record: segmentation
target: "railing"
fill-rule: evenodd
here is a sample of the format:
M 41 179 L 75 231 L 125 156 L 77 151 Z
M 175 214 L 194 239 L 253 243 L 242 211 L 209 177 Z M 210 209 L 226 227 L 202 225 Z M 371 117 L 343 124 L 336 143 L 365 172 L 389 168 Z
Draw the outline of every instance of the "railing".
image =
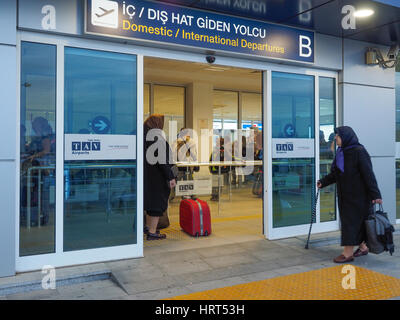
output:
M 135 169 L 137 165 L 123 164 L 74 164 L 64 163 L 65 188 L 64 191 L 65 199 L 68 200 L 71 181 L 69 174 L 69 170 L 76 170 L 80 169 L 85 170 L 99 170 L 106 169 L 106 175 L 104 179 L 107 186 L 106 206 L 107 220 L 109 221 L 112 209 L 111 206 L 111 181 L 112 183 L 111 172 L 112 169 Z M 42 171 L 55 170 L 55 166 L 37 166 L 28 168 L 27 173 L 27 220 L 26 225 L 29 230 L 31 227 L 32 205 L 32 177 L 37 177 L 38 181 L 38 206 L 37 223 L 38 227 L 41 227 L 41 210 L 42 204 L 41 197 L 43 180 L 42 182 Z M 209 167 L 211 166 L 218 167 L 218 195 L 220 192 L 220 184 L 221 168 L 226 166 L 231 167 L 260 166 L 264 163 L 260 160 L 255 161 L 234 161 L 194 162 L 179 162 L 175 164 L 179 167 Z M 231 199 L 231 183 L 229 183 L 229 199 Z M 231 170 L 229 170 L 229 181 L 231 181 Z M 218 197 L 218 208 L 220 202 Z M 126 213 L 126 207 L 124 211 Z
M 44 167 L 32 167 L 28 168 L 27 173 L 27 228 L 30 229 L 31 225 L 31 191 L 32 183 L 31 179 L 32 175 L 32 171 L 38 171 L 37 178 L 38 176 L 38 211 L 37 215 L 38 219 L 38 227 L 41 227 L 41 221 L 40 217 L 41 207 L 41 191 L 42 185 L 41 176 L 42 178 L 41 172 L 44 170 L 55 170 L 55 166 L 46 166 Z
M 136 168 L 136 165 L 108 164 L 100 164 L 102 165 L 94 164 L 79 165 L 71 164 L 64 164 L 65 188 L 65 198 L 68 199 L 68 194 L 70 187 L 70 180 L 68 172 L 70 170 L 74 170 L 81 169 L 85 170 L 90 169 L 92 170 L 107 169 L 106 174 L 105 180 L 107 184 L 107 204 L 106 208 L 107 216 L 108 221 L 111 213 L 111 169 L 132 169 Z M 41 181 L 42 177 L 41 173 L 45 170 L 55 170 L 55 166 L 39 166 L 35 167 L 30 167 L 27 171 L 27 220 L 26 225 L 29 230 L 31 226 L 31 217 L 32 213 L 31 209 L 32 199 L 31 195 L 32 183 L 32 177 L 38 177 L 38 206 L 37 223 L 38 227 L 41 227 L 41 206 L 42 208 L 41 197 L 42 187 L 43 181 Z

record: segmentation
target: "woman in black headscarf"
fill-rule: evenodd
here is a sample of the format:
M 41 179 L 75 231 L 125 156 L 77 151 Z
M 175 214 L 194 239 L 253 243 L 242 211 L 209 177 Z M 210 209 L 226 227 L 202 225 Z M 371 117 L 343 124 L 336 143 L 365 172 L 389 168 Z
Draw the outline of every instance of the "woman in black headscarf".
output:
M 344 246 L 343 253 L 334 259 L 334 262 L 341 263 L 353 261 L 354 257 L 357 257 L 368 254 L 368 248 L 366 245 L 366 240 L 365 220 L 367 219 L 372 203 L 382 203 L 381 196 L 373 170 L 371 160 L 369 155 L 365 148 L 360 144 L 357 137 L 352 128 L 344 126 L 336 128 L 335 133 L 335 137 L 338 148 L 331 167 L 331 172 L 317 183 L 318 188 L 323 188 L 333 183 L 337 183 L 338 206 L 340 214 L 341 228 L 341 246 Z M 357 250 L 353 254 L 353 246 L 359 246 Z
M 145 157 L 144 166 L 144 209 L 147 213 L 146 220 L 146 224 L 144 231 L 147 235 L 147 240 L 158 240 L 165 239 L 167 235 L 157 232 L 157 226 L 160 218 L 167 209 L 170 192 L 176 185 L 176 179 L 170 159 L 171 152 L 169 144 L 164 138 L 162 132 L 164 124 L 164 116 L 159 114 L 152 114 L 144 123 L 144 153 Z

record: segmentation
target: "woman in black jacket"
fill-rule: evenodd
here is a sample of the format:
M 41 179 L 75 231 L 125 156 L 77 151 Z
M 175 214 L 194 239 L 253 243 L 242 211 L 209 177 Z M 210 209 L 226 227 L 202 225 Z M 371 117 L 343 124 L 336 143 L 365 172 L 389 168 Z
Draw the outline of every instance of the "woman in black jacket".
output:
M 344 126 L 336 128 L 335 132 L 336 134 L 335 138 L 338 147 L 336 155 L 331 167 L 331 172 L 317 183 L 318 188 L 323 188 L 333 183 L 337 183 L 338 206 L 340 214 L 341 228 L 341 246 L 344 246 L 343 253 L 333 260 L 337 263 L 343 263 L 353 261 L 353 257 L 357 257 L 368 254 L 368 248 L 366 245 L 366 236 L 365 223 L 371 208 L 372 203 L 382 203 L 381 196 L 373 170 L 371 160 L 369 155 L 365 148 L 360 144 L 356 135 L 350 127 Z M 353 246 L 359 246 L 357 250 L 353 254 Z
M 167 235 L 156 232 L 159 219 L 167 209 L 170 190 L 176 186 L 176 178 L 172 170 L 172 165 L 170 159 L 171 152 L 169 144 L 162 135 L 162 131 L 164 124 L 164 115 L 153 114 L 144 123 L 144 154 L 145 158 L 144 165 L 144 210 L 147 212 L 146 221 L 145 233 L 147 233 L 147 240 L 152 240 L 165 239 Z

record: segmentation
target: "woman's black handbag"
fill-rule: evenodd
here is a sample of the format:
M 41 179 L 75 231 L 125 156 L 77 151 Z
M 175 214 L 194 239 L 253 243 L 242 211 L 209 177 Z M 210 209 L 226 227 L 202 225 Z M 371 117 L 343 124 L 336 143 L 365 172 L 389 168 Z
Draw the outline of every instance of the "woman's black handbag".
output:
M 262 171 L 259 171 L 256 175 L 256 179 L 253 185 L 252 189 L 252 193 L 257 196 L 261 196 L 263 191 L 263 176 Z
M 171 170 L 173 175 L 176 180 L 178 176 L 179 168 L 177 166 L 177 164 L 176 166 L 175 164 L 171 166 Z
M 160 216 L 159 221 L 157 226 L 157 230 L 168 228 L 170 225 L 170 223 L 168 215 L 168 210 L 165 210 L 162 216 Z M 144 225 L 146 225 L 146 215 L 144 210 Z M 135 230 L 135 227 L 134 228 Z
M 372 206 L 370 214 L 368 218 L 365 222 L 367 237 L 367 245 L 370 253 L 379 254 L 384 251 L 388 251 L 392 255 L 394 251 L 393 237 L 394 227 L 391 225 L 386 213 L 385 213 L 381 204 L 379 206 L 379 210 L 375 210 L 375 206 Z
M 168 215 L 168 210 L 166 210 L 162 213 L 164 214 L 159 218 L 158 226 L 157 224 L 157 229 L 164 229 L 169 227 L 170 223 Z

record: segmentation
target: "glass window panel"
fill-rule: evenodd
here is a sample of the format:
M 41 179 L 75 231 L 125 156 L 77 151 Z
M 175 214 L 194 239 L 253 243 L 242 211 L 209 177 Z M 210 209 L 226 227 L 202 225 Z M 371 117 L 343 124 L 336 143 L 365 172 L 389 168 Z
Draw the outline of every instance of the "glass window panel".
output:
M 214 122 L 220 122 L 222 126 L 221 130 L 222 129 L 237 129 L 238 113 L 238 92 L 224 91 L 218 90 L 214 90 L 213 97 L 213 116 Z
M 273 159 L 273 227 L 275 228 L 306 224 L 310 222 L 310 216 L 312 208 L 312 203 L 315 192 L 315 163 L 314 159 Z
M 21 43 L 21 96 L 20 157 L 21 161 L 20 170 L 20 256 L 34 255 L 55 252 L 55 181 L 56 147 L 55 123 L 56 109 L 56 46 L 25 42 Z
M 395 92 L 396 96 L 396 141 L 399 142 L 400 142 L 400 72 L 396 72 L 396 88 Z
M 150 115 L 150 85 L 148 84 L 144 84 L 144 88 L 143 103 L 143 112 L 144 122 Z
M 262 94 L 254 93 L 241 93 L 242 107 L 242 120 L 241 129 L 243 129 L 242 134 L 246 135 L 246 144 L 252 143 L 254 144 L 256 135 L 262 135 Z M 254 145 L 255 152 L 259 152 L 256 145 Z
M 298 138 L 314 138 L 314 77 L 312 76 L 272 72 L 272 138 L 284 138 L 288 136 L 285 132 L 286 125 L 292 125 L 295 130 L 293 137 Z
M 238 116 L 238 103 L 239 93 L 230 91 L 214 90 L 213 95 L 213 124 L 214 132 L 213 145 L 213 149 L 216 147 L 217 137 L 230 136 L 233 143 L 237 138 Z
M 320 91 L 319 95 L 320 103 L 320 132 L 319 142 L 320 152 L 320 179 L 330 172 L 330 167 L 335 155 L 335 148 L 334 129 L 336 125 L 336 115 L 335 110 L 336 106 L 336 102 L 335 79 L 331 78 L 319 77 L 319 83 Z M 320 194 L 320 221 L 323 222 L 336 220 L 336 186 L 334 184 L 324 188 Z
M 251 127 L 255 128 L 262 129 L 262 95 L 257 93 L 242 93 L 241 97 L 242 99 L 242 129 L 246 130 L 251 128 Z
M 137 240 L 136 219 L 136 160 L 105 160 L 101 161 L 88 160 L 84 161 L 64 161 L 64 251 L 78 250 L 122 245 L 135 244 Z M 136 135 L 137 92 L 136 73 L 136 57 L 131 55 L 73 48 L 65 48 L 65 134 L 81 134 L 83 141 L 92 133 L 114 135 Z M 100 115 L 107 127 L 101 126 L 96 128 L 96 123 L 103 124 L 93 120 Z
M 177 131 L 184 127 L 184 121 L 185 99 L 185 88 L 181 87 L 158 85 L 154 85 L 154 114 L 164 114 L 164 131 L 167 137 L 169 137 L 169 126 L 171 121 L 176 121 L 177 125 Z

